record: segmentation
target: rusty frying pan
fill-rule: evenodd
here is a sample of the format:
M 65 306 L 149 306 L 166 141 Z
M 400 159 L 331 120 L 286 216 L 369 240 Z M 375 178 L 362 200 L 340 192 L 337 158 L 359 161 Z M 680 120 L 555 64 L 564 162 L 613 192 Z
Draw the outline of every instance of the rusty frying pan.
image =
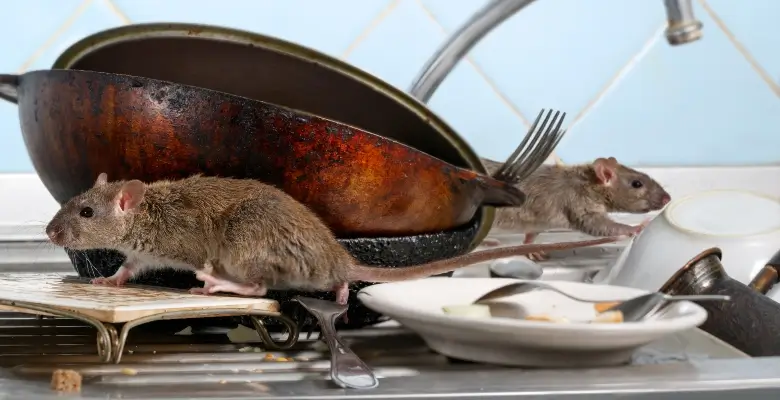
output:
M 198 171 L 206 175 L 254 178 L 276 185 L 318 213 L 337 235 L 355 237 L 395 236 L 436 232 L 456 228 L 469 222 L 481 206 L 517 206 L 523 203 L 525 195 L 509 184 L 450 164 L 403 144 L 344 124 L 268 103 L 206 89 L 141 77 L 89 71 L 67 70 L 43 70 L 17 75 L 0 75 L 0 97 L 18 102 L 23 137 L 34 166 L 48 190 L 61 203 L 85 190 L 101 171 L 117 179 L 139 178 L 147 181 L 183 177 Z

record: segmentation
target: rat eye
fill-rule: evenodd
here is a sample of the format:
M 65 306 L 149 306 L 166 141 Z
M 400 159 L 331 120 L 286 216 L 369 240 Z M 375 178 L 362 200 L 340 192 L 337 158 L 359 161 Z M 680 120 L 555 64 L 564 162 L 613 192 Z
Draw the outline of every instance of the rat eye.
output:
M 86 218 L 90 218 L 94 215 L 94 211 L 93 210 L 91 207 L 85 207 L 80 211 L 79 215 L 82 217 Z
M 631 182 L 631 186 L 636 189 L 640 188 L 644 185 L 643 184 L 640 180 L 634 180 Z

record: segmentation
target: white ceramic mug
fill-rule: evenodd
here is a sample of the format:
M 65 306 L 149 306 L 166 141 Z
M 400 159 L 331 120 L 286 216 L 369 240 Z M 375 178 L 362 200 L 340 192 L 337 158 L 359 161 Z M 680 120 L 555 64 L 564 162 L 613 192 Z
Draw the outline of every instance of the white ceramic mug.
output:
M 613 267 L 599 274 L 594 278 L 594 282 L 639 288 L 656 292 L 688 261 L 707 248 L 718 247 L 724 252 L 722 262 L 729 276 L 747 285 L 763 269 L 767 262 L 780 248 L 780 201 L 776 198 L 759 193 L 740 190 L 713 190 L 693 194 L 670 203 L 623 251 Z M 780 284 L 766 294 L 780 302 Z

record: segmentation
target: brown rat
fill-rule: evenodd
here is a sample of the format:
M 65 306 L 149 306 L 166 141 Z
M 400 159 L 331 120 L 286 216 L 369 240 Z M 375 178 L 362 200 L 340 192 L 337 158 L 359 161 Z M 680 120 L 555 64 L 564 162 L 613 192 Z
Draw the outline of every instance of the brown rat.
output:
M 205 294 L 223 292 L 251 296 L 264 296 L 267 289 L 334 290 L 340 303 L 345 304 L 348 296 L 348 284 L 355 281 L 384 282 L 417 279 L 454 270 L 478 262 L 548 250 L 565 249 L 601 244 L 619 240 L 612 238 L 566 243 L 509 247 L 479 252 L 417 266 L 402 268 L 378 268 L 359 265 L 316 214 L 281 190 L 254 180 L 195 176 L 177 181 L 160 181 L 149 184 L 136 180 L 108 182 L 105 174 L 101 174 L 91 189 L 72 199 L 61 208 L 45 229 L 53 244 L 77 250 L 96 249 L 116 249 L 127 256 L 127 260 L 112 277 L 94 279 L 92 283 L 122 285 L 136 273 L 145 269 L 164 266 L 193 270 L 205 287 L 192 289 L 192 293 Z
M 592 164 L 572 165 L 542 165 L 526 179 L 516 184 L 527 196 L 524 206 L 497 209 L 493 228 L 513 230 L 521 230 L 526 233 L 524 244 L 532 243 L 540 232 L 552 229 L 572 229 L 594 236 L 610 236 L 633 235 L 640 231 L 645 225 L 631 226 L 613 221 L 607 214 L 612 212 L 645 213 L 663 208 L 672 199 L 663 187 L 648 175 L 620 164 L 614 157 L 596 159 Z M 494 174 L 502 164 L 485 158 L 481 159 L 490 174 Z M 534 253 L 528 256 L 533 259 L 545 259 L 545 254 Z

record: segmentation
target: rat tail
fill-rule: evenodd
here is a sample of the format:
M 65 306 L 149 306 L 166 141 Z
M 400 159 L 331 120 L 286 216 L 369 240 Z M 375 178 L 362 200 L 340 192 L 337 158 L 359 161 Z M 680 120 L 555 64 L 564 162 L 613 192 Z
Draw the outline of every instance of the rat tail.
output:
M 521 206 L 525 203 L 526 195 L 522 190 L 510 183 L 505 182 L 483 175 L 478 175 L 475 179 L 482 192 L 483 196 L 482 205 L 498 207 L 514 206 L 515 207 Z
M 350 271 L 349 281 L 380 282 L 393 282 L 419 279 L 448 272 L 478 263 L 498 259 L 526 255 L 531 253 L 561 250 L 604 244 L 618 241 L 622 237 L 607 237 L 597 239 L 582 241 L 546 244 L 530 244 L 492 249 L 470 253 L 460 256 L 416 266 L 391 268 L 373 267 L 358 265 L 354 266 Z

